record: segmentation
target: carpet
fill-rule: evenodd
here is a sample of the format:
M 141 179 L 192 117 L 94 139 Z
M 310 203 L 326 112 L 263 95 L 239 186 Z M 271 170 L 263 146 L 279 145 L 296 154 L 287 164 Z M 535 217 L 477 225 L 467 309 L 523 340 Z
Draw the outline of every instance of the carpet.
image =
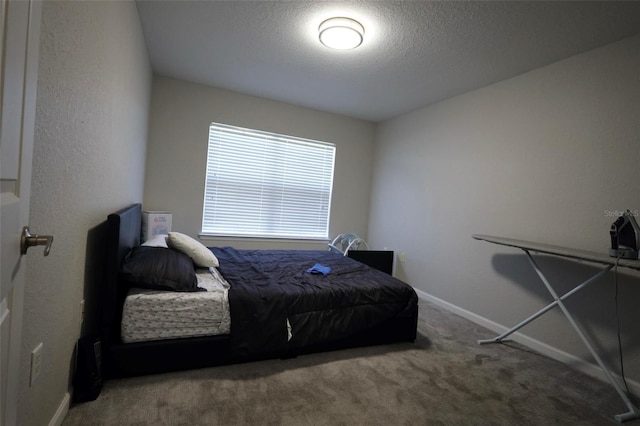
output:
M 477 345 L 475 340 L 494 336 L 493 332 L 427 302 L 420 300 L 419 335 L 415 343 L 403 343 L 307 355 L 285 360 L 271 360 L 149 376 L 107 381 L 98 400 L 71 406 L 62 426 L 91 425 L 427 425 L 617 425 L 612 416 L 628 410 L 610 385 L 513 343 Z M 639 426 L 639 420 L 624 423 Z

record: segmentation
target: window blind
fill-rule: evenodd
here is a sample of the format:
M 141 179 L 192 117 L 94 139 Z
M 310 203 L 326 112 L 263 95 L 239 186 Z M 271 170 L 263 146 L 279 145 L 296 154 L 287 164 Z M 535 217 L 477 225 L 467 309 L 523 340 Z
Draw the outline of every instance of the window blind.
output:
M 335 145 L 328 143 L 213 123 L 209 127 L 208 151 L 202 229 L 202 234 L 211 235 L 283 238 L 328 239 L 328 230 L 335 157 Z

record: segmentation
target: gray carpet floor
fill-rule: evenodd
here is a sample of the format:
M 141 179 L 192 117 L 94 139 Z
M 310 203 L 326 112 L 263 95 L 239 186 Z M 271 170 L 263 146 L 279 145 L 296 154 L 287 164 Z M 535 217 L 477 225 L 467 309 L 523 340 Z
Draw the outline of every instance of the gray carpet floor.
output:
M 539 355 L 515 343 L 476 345 L 476 339 L 493 337 L 494 333 L 429 303 L 420 301 L 419 336 L 416 342 L 354 349 L 307 355 L 285 360 L 272 360 L 150 376 L 108 381 L 96 401 L 71 406 L 62 426 L 89 425 L 605 425 L 618 424 L 612 416 L 628 410 L 609 384 L 576 371 L 567 366 Z M 635 420 L 624 424 L 638 426 L 640 421 Z

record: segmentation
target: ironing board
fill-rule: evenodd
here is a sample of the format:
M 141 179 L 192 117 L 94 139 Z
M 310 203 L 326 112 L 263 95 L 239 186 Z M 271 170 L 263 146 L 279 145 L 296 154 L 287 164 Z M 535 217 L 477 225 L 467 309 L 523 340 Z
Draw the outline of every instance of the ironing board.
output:
M 614 266 L 630 268 L 636 270 L 640 270 L 640 260 L 634 260 L 610 257 L 606 254 L 514 239 L 476 234 L 472 236 L 474 239 L 481 240 L 496 244 L 520 249 L 525 252 L 531 265 L 542 281 L 554 300 L 542 309 L 522 321 L 510 329 L 492 339 L 478 340 L 478 344 L 497 343 L 502 342 L 505 338 L 542 315 L 554 307 L 559 306 L 563 313 L 589 350 L 608 380 L 613 386 L 630 411 L 613 416 L 619 422 L 640 418 L 640 411 L 632 402 L 602 360 L 563 302 L 567 298 L 584 288 L 611 270 Z M 567 258 L 579 261 L 586 261 L 602 265 L 604 268 L 563 295 L 559 297 L 536 263 L 531 252 L 546 254 Z

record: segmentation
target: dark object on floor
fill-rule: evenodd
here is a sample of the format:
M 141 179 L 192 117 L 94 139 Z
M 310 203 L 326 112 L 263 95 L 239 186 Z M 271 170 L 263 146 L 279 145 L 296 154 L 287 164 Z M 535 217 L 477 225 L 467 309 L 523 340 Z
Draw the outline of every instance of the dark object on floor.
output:
M 93 337 L 86 337 L 79 339 L 77 347 L 77 364 L 73 382 L 74 386 L 73 397 L 73 402 L 85 402 L 95 400 L 101 393 L 103 381 L 102 377 L 101 348 L 101 342 L 99 338 Z

